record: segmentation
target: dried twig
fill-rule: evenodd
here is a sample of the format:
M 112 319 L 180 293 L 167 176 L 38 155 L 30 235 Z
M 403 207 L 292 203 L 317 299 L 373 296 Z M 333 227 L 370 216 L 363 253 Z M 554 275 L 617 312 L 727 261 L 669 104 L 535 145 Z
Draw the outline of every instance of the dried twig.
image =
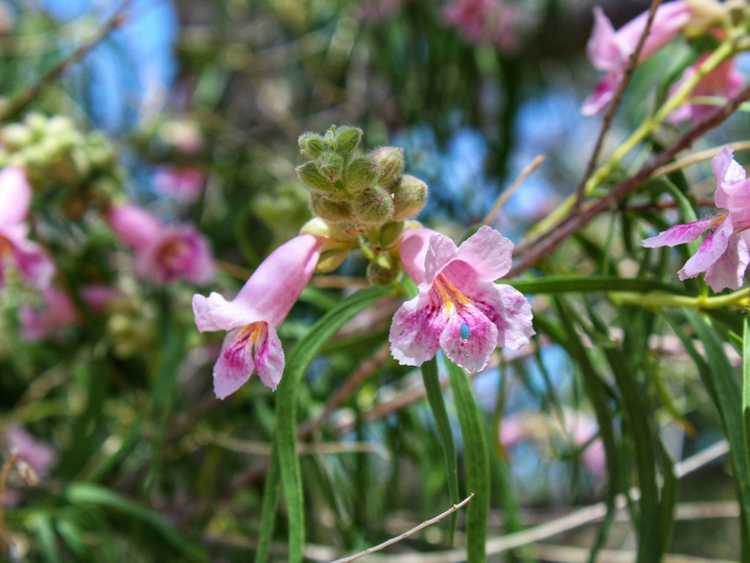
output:
M 576 197 L 574 209 L 578 209 L 583 201 L 586 184 L 594 171 L 608 131 L 621 102 L 625 91 L 637 67 L 642 50 L 649 35 L 658 8 L 662 0 L 652 0 L 647 21 L 635 49 L 631 55 L 623 76 L 605 114 L 599 134 L 596 140 L 595 145 L 584 174 L 576 190 Z
M 653 176 L 656 177 L 668 174 L 675 171 L 712 158 L 718 154 L 722 149 L 726 147 L 736 151 L 750 149 L 750 141 L 738 141 L 740 142 L 731 143 L 691 154 L 674 162 L 661 167 L 654 172 Z
M 393 538 L 356 554 L 335 560 L 333 563 L 347 563 L 361 558 L 365 556 L 382 550 L 394 544 L 399 542 L 429 526 L 435 524 L 460 509 L 471 501 L 474 496 L 473 491 L 469 496 L 459 503 L 454 505 L 449 509 L 438 515 Z
M 497 216 L 503 206 L 513 194 L 525 181 L 532 173 L 542 165 L 545 159 L 544 155 L 539 154 L 535 157 L 521 172 L 508 188 L 505 189 L 498 197 L 492 208 L 484 218 L 481 224 L 488 225 L 493 224 Z
M 114 30 L 121 26 L 126 20 L 124 13 L 132 0 L 123 0 L 122 4 L 89 41 L 79 46 L 66 57 L 48 71 L 33 84 L 9 100 L 7 104 L 0 108 L 0 121 L 5 121 L 16 116 L 38 97 L 46 87 L 60 78 L 68 68 L 74 65 L 102 41 Z
M 587 225 L 594 217 L 610 208 L 625 196 L 637 189 L 659 169 L 670 161 L 681 151 L 687 148 L 700 137 L 727 119 L 739 106 L 750 98 L 750 86 L 745 88 L 725 105 L 701 121 L 680 138 L 674 145 L 660 153 L 634 175 L 617 185 L 604 197 L 594 202 L 587 207 L 573 212 L 560 222 L 543 238 L 536 243 L 508 273 L 508 277 L 514 277 L 536 264 L 540 259 L 548 255 L 565 239 Z

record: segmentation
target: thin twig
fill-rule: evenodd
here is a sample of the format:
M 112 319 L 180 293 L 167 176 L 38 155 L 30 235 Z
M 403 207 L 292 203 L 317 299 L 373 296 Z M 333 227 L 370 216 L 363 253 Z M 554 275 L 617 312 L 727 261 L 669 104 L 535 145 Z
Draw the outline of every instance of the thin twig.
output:
M 300 455 L 333 455 L 353 453 L 370 453 L 378 455 L 385 459 L 391 459 L 388 453 L 381 444 L 369 442 L 318 442 L 316 443 L 299 443 L 297 449 Z M 263 442 L 244 440 L 221 434 L 207 434 L 195 440 L 197 446 L 214 445 L 225 449 L 244 454 L 268 457 L 272 456 L 272 444 Z
M 712 158 L 718 154 L 724 148 L 728 148 L 737 151 L 750 149 L 750 141 L 741 141 L 739 142 L 731 143 L 691 154 L 674 162 L 661 167 L 654 172 L 653 176 L 656 177 L 668 174 L 675 171 Z
M 498 197 L 494 205 L 484 218 L 481 224 L 488 225 L 494 223 L 498 213 L 507 201 L 532 173 L 542 165 L 545 159 L 544 155 L 540 154 L 535 157 L 521 172 L 511 184 L 511 185 L 502 192 Z
M 583 176 L 576 190 L 576 198 L 574 209 L 579 209 L 585 194 L 585 187 L 595 168 L 607 134 L 610 128 L 623 97 L 625 91 L 631 79 L 638 64 L 641 52 L 650 33 L 657 9 L 661 3 L 661 0 L 652 0 L 647 21 L 635 49 L 631 55 L 624 73 L 612 100 L 608 107 L 592 153 Z
M 472 491 L 464 500 L 438 515 L 391 539 L 356 554 L 335 560 L 333 563 L 347 563 L 381 550 L 401 541 L 425 528 L 435 524 L 460 509 L 471 501 L 475 494 Z
M 573 212 L 560 222 L 542 239 L 537 242 L 508 273 L 508 277 L 514 277 L 533 266 L 542 258 L 549 255 L 562 241 L 584 227 L 597 215 L 609 209 L 625 196 L 636 190 L 659 169 L 673 159 L 678 153 L 687 148 L 700 137 L 727 119 L 739 106 L 750 98 L 750 86 L 748 86 L 724 106 L 701 121 L 680 138 L 674 145 L 660 153 L 634 175 L 617 185 L 605 196 L 578 212 Z
M 5 105 L 0 110 L 0 121 L 5 121 L 16 116 L 38 97 L 45 88 L 60 78 L 68 68 L 74 65 L 102 41 L 114 30 L 122 25 L 126 20 L 124 13 L 132 0 L 123 0 L 120 6 L 88 42 L 82 44 L 42 76 L 33 84 L 15 96 Z

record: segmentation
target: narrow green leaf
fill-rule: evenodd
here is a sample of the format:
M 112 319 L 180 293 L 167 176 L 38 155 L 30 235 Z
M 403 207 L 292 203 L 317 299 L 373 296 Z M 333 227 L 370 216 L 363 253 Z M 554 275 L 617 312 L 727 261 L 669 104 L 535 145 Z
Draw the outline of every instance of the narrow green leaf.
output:
M 276 512 L 278 504 L 280 492 L 279 471 L 278 455 L 275 451 L 271 458 L 264 486 L 262 505 L 261 504 L 260 526 L 257 549 L 255 557 L 255 563 L 264 563 L 268 558 L 274 530 L 276 518 Z
M 542 294 L 557 294 L 573 292 L 591 292 L 595 291 L 608 292 L 624 291 L 631 292 L 643 292 L 662 291 L 679 294 L 685 294 L 684 288 L 650 279 L 632 279 L 609 276 L 566 276 L 549 276 L 539 279 L 503 280 L 499 283 L 506 283 L 523 293 Z
M 40 513 L 33 518 L 32 526 L 45 561 L 49 563 L 58 563 L 61 561 L 60 556 L 60 551 L 57 540 L 51 517 L 46 513 Z
M 742 394 L 743 435 L 746 452 L 746 467 L 750 467 L 750 322 L 746 316 L 743 323 L 742 367 L 743 365 Z
M 453 393 L 461 430 L 464 453 L 467 492 L 474 493 L 474 497 L 467 507 L 466 516 L 467 544 L 467 559 L 473 563 L 481 563 L 487 560 L 485 551 L 487 520 L 489 508 L 490 483 L 489 456 L 482 413 L 474 398 L 469 378 L 463 369 L 446 359 L 450 383 Z
M 286 502 L 289 522 L 289 550 L 288 561 L 293 563 L 302 561 L 304 542 L 304 502 L 300 467 L 296 449 L 296 392 L 307 367 L 327 340 L 364 308 L 393 291 L 392 287 L 371 287 L 357 292 L 341 302 L 311 327 L 307 335 L 297 343 L 288 356 L 284 375 L 277 391 L 276 426 L 274 441 L 274 449 L 279 459 L 282 488 Z
M 456 504 L 460 502 L 459 493 L 457 461 L 453 436 L 439 380 L 437 363 L 436 358 L 422 364 L 422 376 L 429 404 L 435 421 L 440 442 L 442 448 L 447 478 L 449 495 L 451 504 Z M 448 543 L 452 545 L 455 531 L 456 519 L 456 513 L 453 513 L 448 520 Z

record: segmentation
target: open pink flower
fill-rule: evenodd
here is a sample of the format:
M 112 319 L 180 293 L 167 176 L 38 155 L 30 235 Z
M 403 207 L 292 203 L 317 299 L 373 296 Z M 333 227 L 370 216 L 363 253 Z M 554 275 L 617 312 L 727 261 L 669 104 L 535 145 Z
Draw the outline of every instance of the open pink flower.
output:
M 700 81 L 692 93 L 692 97 L 705 97 L 718 96 L 724 98 L 735 96 L 741 90 L 744 80 L 743 75 L 737 70 L 735 59 L 730 59 L 719 66 Z M 718 107 L 714 105 L 696 104 L 684 104 L 670 115 L 669 122 L 677 123 L 689 120 L 695 122 L 704 118 Z M 709 55 L 706 55 L 686 71 L 680 81 L 673 87 L 673 91 L 677 89 L 687 80 L 696 73 L 696 70 Z
M 28 238 L 29 227 L 25 220 L 30 207 L 32 193 L 23 168 L 5 168 L 0 173 L 0 288 L 5 285 L 6 268 L 11 267 L 17 270 L 25 282 L 36 288 L 46 288 L 51 281 L 55 270 L 54 265 L 46 252 L 37 244 Z
M 42 480 L 46 478 L 49 473 L 51 466 L 55 463 L 56 455 L 55 450 L 47 444 L 35 438 L 22 428 L 18 426 L 11 426 L 5 432 L 5 447 L 15 455 L 18 461 L 26 464 L 34 473 L 29 476 L 35 479 Z M 4 504 L 10 506 L 17 504 L 23 498 L 19 490 L 6 490 L 4 496 L 0 501 Z
M 134 250 L 136 257 L 136 270 L 140 276 L 159 284 L 164 284 L 182 280 L 200 284 L 208 282 L 214 276 L 214 267 L 212 254 L 205 238 L 192 225 L 166 225 L 144 210 L 136 206 L 127 204 L 115 207 L 110 211 L 109 220 L 113 229 L 120 239 Z
M 403 365 L 418 366 L 435 356 L 441 347 L 452 361 L 471 372 L 481 371 L 487 364 L 491 354 L 497 346 L 517 349 L 524 345 L 533 333 L 531 307 L 522 294 L 508 285 L 496 285 L 494 281 L 506 274 L 511 266 L 512 243 L 492 228 L 484 226 L 458 247 L 448 237 L 428 229 L 409 230 L 401 237 L 400 248 L 404 269 L 420 288 L 418 296 L 402 305 L 395 314 L 390 331 L 391 353 Z
M 50 337 L 54 337 L 58 331 L 78 323 L 79 319 L 75 306 L 67 293 L 54 287 L 49 287 L 42 292 L 43 302 L 38 306 L 27 304 L 22 305 L 19 312 L 23 339 L 30 341 L 38 341 Z
M 642 241 L 642 245 L 647 248 L 670 247 L 691 242 L 697 239 L 706 231 L 710 231 L 695 254 L 687 261 L 678 273 L 680 280 L 692 278 L 704 272 L 706 281 L 716 293 L 726 288 L 739 289 L 750 259 L 749 240 L 747 230 L 750 226 L 750 180 L 747 180 L 745 169 L 733 159 L 733 151 L 725 147 L 712 161 L 712 168 L 717 181 L 717 188 L 714 196 L 715 206 L 721 210 L 715 216 L 685 224 L 679 224 L 655 236 Z
M 321 241 L 312 235 L 299 235 L 280 246 L 263 261 L 233 300 L 229 301 L 215 292 L 206 297 L 199 295 L 193 296 L 193 308 L 196 325 L 200 331 L 228 331 L 213 371 L 215 395 L 222 400 L 236 391 L 257 371 L 262 383 L 274 390 L 281 380 L 284 368 L 284 353 L 275 328 L 282 323 L 313 274 L 320 255 Z
M 630 57 L 635 50 L 648 20 L 648 12 L 644 12 L 616 31 L 600 7 L 596 6 L 594 10 L 594 28 L 587 46 L 588 57 L 594 67 L 607 73 L 597 85 L 593 93 L 584 103 L 582 110 L 583 115 L 594 115 L 606 107 L 611 101 L 622 79 Z M 691 14 L 689 3 L 685 1 L 676 1 L 663 4 L 658 8 L 649 34 L 640 53 L 641 62 L 659 50 L 672 40 L 690 20 Z
M 154 184 L 157 191 L 162 194 L 172 198 L 181 203 L 191 203 L 195 202 L 203 191 L 205 180 L 205 175 L 201 169 L 194 167 L 186 167 L 164 166 L 158 169 L 154 178 Z
M 445 21 L 459 29 L 466 41 L 473 43 L 491 42 L 504 51 L 511 51 L 517 48 L 520 40 L 518 34 L 521 22 L 522 13 L 517 7 L 509 5 L 503 0 L 454 0 L 442 10 Z

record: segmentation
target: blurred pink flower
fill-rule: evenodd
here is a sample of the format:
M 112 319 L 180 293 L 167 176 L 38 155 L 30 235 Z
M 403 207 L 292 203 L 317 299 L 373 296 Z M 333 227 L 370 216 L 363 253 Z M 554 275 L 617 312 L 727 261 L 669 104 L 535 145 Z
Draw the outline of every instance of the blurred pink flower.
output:
M 134 205 L 124 204 L 111 209 L 109 215 L 110 224 L 119 238 L 134 250 L 136 258 L 136 272 L 143 278 L 158 284 L 164 284 L 182 280 L 200 284 L 208 282 L 214 276 L 214 264 L 212 254 L 205 238 L 191 225 L 166 225 L 144 210 Z
M 28 304 L 22 305 L 19 312 L 23 339 L 30 341 L 36 341 L 55 336 L 58 331 L 78 323 L 79 319 L 74 305 L 68 294 L 54 287 L 50 287 L 42 291 L 43 303 L 39 306 Z
M 522 13 L 519 8 L 509 5 L 503 0 L 452 0 L 451 4 L 447 5 L 443 11 L 444 20 L 459 29 L 466 41 L 473 43 L 491 42 L 504 51 L 511 51 L 517 48 L 520 42 L 518 34 L 522 18 Z
M 113 302 L 121 297 L 121 292 L 117 289 L 111 286 L 102 284 L 91 284 L 81 288 L 80 292 L 81 298 L 91 310 L 97 313 L 104 312 Z
M 717 187 L 714 197 L 715 204 L 721 211 L 713 217 L 684 224 L 679 224 L 655 236 L 642 241 L 642 245 L 647 248 L 670 247 L 694 241 L 707 231 L 711 231 L 706 237 L 696 253 L 687 261 L 677 275 L 681 281 L 705 272 L 705 280 L 716 293 L 726 288 L 737 289 L 741 286 L 750 258 L 748 231 L 750 227 L 750 180 L 747 180 L 745 169 L 733 159 L 733 151 L 725 147 L 712 161 L 712 167 L 717 183 Z
M 381 22 L 390 18 L 397 14 L 400 10 L 405 0 L 363 0 L 361 7 L 361 14 L 364 19 L 374 23 Z
M 635 50 L 648 20 L 648 12 L 644 12 L 616 31 L 600 6 L 595 6 L 594 11 L 594 27 L 587 47 L 588 57 L 594 67 L 607 73 L 596 86 L 594 92 L 584 103 L 582 110 L 583 115 L 594 115 L 606 107 L 612 99 L 622 79 L 630 57 Z M 641 51 L 639 61 L 645 60 L 663 47 L 673 39 L 691 19 L 691 11 L 689 3 L 685 1 L 676 1 L 663 4 L 658 8 L 649 34 Z
M 583 413 L 575 412 L 567 418 L 566 422 L 568 429 L 571 433 L 576 444 L 582 446 L 594 438 L 598 432 L 598 427 L 593 417 Z M 595 476 L 601 477 L 606 474 L 606 457 L 604 447 L 601 439 L 594 439 L 586 448 L 583 453 L 583 461 L 588 470 Z
M 393 357 L 403 365 L 418 366 L 435 356 L 436 352 L 441 348 L 452 361 L 471 372 L 481 371 L 487 364 L 491 354 L 498 346 L 517 349 L 526 344 L 533 333 L 531 307 L 523 295 L 508 285 L 496 285 L 494 281 L 506 274 L 511 266 L 512 243 L 492 228 L 484 226 L 458 247 L 448 237 L 428 229 L 409 230 L 401 237 L 400 250 L 404 269 L 420 288 L 418 296 L 402 305 L 394 315 L 389 338 Z
M 283 244 L 271 253 L 255 271 L 232 302 L 215 292 L 206 297 L 199 295 L 193 295 L 193 308 L 196 325 L 200 331 L 228 331 L 213 372 L 215 394 L 219 399 L 223 399 L 235 392 L 257 371 L 262 382 L 268 387 L 275 390 L 282 378 L 284 367 L 284 353 L 275 328 L 282 323 L 313 274 L 320 256 L 321 240 L 311 235 L 300 235 Z
M 717 96 L 723 98 L 735 96 L 741 89 L 745 78 L 736 68 L 735 59 L 730 59 L 722 64 L 702 79 L 692 93 L 692 97 L 706 97 Z M 669 122 L 676 123 L 688 120 L 695 122 L 701 120 L 718 107 L 714 105 L 696 104 L 687 103 L 680 107 L 670 115 Z M 696 70 L 709 55 L 705 55 L 695 64 L 686 71 L 680 81 L 672 88 L 673 92 L 677 89 L 687 80 L 696 73 Z
M 195 202 L 203 191 L 205 181 L 205 177 L 203 171 L 195 167 L 187 167 L 163 166 L 158 169 L 154 178 L 154 184 L 157 191 L 162 194 L 172 198 L 181 203 L 191 203 Z
M 45 479 L 49 473 L 50 469 L 55 462 L 56 456 L 54 449 L 44 442 L 37 440 L 22 428 L 17 426 L 11 426 L 5 432 L 5 442 L 8 450 L 16 455 L 18 461 L 27 464 L 33 471 L 33 477 L 39 480 Z M 6 489 L 4 496 L 1 500 L 3 504 L 10 506 L 17 504 L 22 499 L 19 491 Z
M 510 448 L 525 440 L 529 435 L 529 428 L 523 415 L 512 415 L 502 419 L 500 426 L 500 442 L 504 448 Z
M 50 284 L 55 270 L 54 265 L 46 252 L 37 244 L 28 238 L 29 227 L 25 220 L 30 207 L 32 192 L 24 170 L 20 168 L 6 168 L 0 171 L 0 288 L 5 285 L 6 268 L 10 266 L 16 269 L 26 283 L 37 288 L 45 288 Z

